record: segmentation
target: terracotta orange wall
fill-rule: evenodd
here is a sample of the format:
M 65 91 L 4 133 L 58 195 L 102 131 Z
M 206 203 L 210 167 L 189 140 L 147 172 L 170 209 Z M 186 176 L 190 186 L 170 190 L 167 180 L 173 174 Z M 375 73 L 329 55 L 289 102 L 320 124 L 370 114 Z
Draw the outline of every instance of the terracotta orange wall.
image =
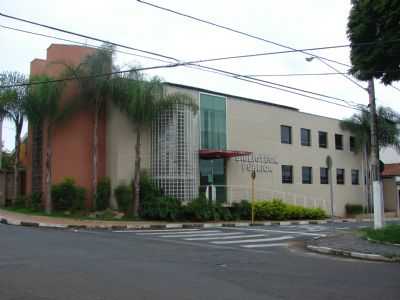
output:
M 87 199 L 86 206 L 90 207 L 93 193 L 91 184 L 92 180 L 92 154 L 93 132 L 93 112 L 88 109 L 75 113 L 64 121 L 56 125 L 53 130 L 52 139 L 53 156 L 52 161 L 52 180 L 54 184 L 60 182 L 66 177 L 70 177 L 74 178 L 77 184 L 84 187 L 87 192 Z M 53 44 L 47 50 L 47 60 L 35 60 L 31 61 L 31 75 L 46 74 L 55 77 L 60 77 L 64 69 L 62 65 L 57 63 L 62 62 L 71 65 L 77 65 L 88 55 L 94 52 L 96 49 L 76 46 Z M 105 135 L 105 116 L 104 111 L 99 121 L 98 136 L 98 179 L 105 175 Z M 65 88 L 61 101 L 63 103 L 77 97 L 79 93 L 75 82 L 69 82 Z M 45 126 L 43 130 L 43 182 L 42 190 L 45 191 L 45 166 L 47 139 L 47 134 Z M 31 166 L 32 153 L 31 152 L 32 143 L 31 130 L 29 130 L 28 137 L 28 153 L 29 161 L 28 165 Z M 32 191 L 32 171 L 30 167 L 27 170 L 27 191 Z

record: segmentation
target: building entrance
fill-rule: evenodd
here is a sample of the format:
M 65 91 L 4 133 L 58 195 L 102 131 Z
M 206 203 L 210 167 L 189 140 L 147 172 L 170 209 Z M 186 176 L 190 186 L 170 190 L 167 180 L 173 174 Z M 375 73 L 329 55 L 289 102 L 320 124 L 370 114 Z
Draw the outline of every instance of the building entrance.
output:
M 215 201 L 222 202 L 226 202 L 226 170 L 225 159 L 221 158 L 219 159 L 200 159 L 200 193 L 204 195 L 205 194 L 208 199 Z

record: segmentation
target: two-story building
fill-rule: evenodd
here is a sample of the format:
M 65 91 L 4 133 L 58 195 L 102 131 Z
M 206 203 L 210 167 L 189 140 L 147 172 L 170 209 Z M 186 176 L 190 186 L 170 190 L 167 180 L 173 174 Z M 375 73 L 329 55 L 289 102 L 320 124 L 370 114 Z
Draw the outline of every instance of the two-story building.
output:
M 148 170 L 154 180 L 164 193 L 188 202 L 204 192 L 210 199 L 230 203 L 250 198 L 250 173 L 256 171 L 255 188 L 257 199 L 279 198 L 291 203 L 312 207 L 321 207 L 330 213 L 330 182 L 333 186 L 334 215 L 344 215 L 346 203 L 366 205 L 362 154 L 354 153 L 354 137 L 340 129 L 339 120 L 305 113 L 291 107 L 173 83 L 165 83 L 165 93 L 180 92 L 190 95 L 198 104 L 199 110 L 196 114 L 183 105 L 160 115 L 153 125 L 142 133 L 142 167 Z M 124 114 L 110 102 L 101 121 L 99 152 L 99 176 L 109 176 L 113 188 L 123 182 L 128 183 L 132 180 L 134 172 L 134 147 L 136 139 L 133 127 Z M 53 132 L 58 136 L 54 138 L 53 173 L 56 182 L 67 176 L 76 177 L 76 182 L 90 191 L 92 127 L 91 115 L 84 111 Z M 62 59 L 77 63 L 93 51 L 84 47 L 61 45 L 50 45 L 47 60 L 33 60 L 31 67 L 33 73 L 46 72 L 45 64 L 51 67 L 52 59 Z M 34 176 L 35 171 L 31 166 L 28 170 L 28 191 L 32 189 L 40 176 Z M 328 171 L 326 161 L 329 155 L 332 161 L 332 169 Z M 45 149 L 46 137 L 39 148 Z

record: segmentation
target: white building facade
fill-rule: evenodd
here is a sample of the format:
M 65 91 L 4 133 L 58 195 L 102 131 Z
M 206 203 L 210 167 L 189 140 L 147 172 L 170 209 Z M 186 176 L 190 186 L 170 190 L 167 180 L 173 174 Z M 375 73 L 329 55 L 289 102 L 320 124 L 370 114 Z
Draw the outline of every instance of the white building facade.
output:
M 354 152 L 354 137 L 339 128 L 339 120 L 303 113 L 294 108 L 171 83 L 165 83 L 166 93 L 180 92 L 188 94 L 197 102 L 199 109 L 196 114 L 186 107 L 181 106 L 160 116 L 149 130 L 143 132 L 141 149 L 143 162 L 142 167 L 148 170 L 155 182 L 165 194 L 174 196 L 184 201 L 189 201 L 204 193 L 211 199 L 229 204 L 237 201 L 250 199 L 250 175 L 253 169 L 256 173 L 255 186 L 257 200 L 268 200 L 278 198 L 286 202 L 309 207 L 320 207 L 330 213 L 330 183 L 333 183 L 333 198 L 334 214 L 342 217 L 345 213 L 346 203 L 366 205 L 362 155 Z M 121 112 L 110 105 L 107 115 L 107 175 L 111 178 L 113 187 L 123 182 L 128 183 L 133 178 L 133 171 L 135 134 L 132 126 Z M 331 177 L 326 165 L 328 155 L 332 159 Z

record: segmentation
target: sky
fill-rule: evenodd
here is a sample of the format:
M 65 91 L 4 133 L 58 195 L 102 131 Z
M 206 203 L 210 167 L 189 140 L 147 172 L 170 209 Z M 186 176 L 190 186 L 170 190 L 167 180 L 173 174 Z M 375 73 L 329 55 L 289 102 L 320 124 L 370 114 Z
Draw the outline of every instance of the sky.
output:
M 184 61 L 286 50 L 280 47 L 246 37 L 154 8 L 132 0 L 96 1 L 56 0 L 1 0 L 0 7 L 2 13 L 26 19 L 136 48 L 159 53 Z M 328 1 L 314 0 L 249 0 L 245 1 L 217 0 L 187 1 L 179 0 L 149 0 L 149 2 L 233 28 L 299 49 L 349 44 L 346 34 L 347 19 L 350 9 L 350 0 L 332 0 Z M 292 106 L 309 113 L 340 119 L 347 118 L 357 111 L 223 76 L 186 67 L 178 67 L 145 72 L 149 76 L 159 76 L 166 81 L 188 85 L 230 94 Z M 333 72 L 330 68 L 317 59 L 307 62 L 307 55 L 300 53 L 290 53 L 277 55 L 204 63 L 203 65 L 222 69 L 243 75 L 268 75 Z M 29 76 L 29 64 L 35 58 L 45 58 L 47 49 L 51 43 L 63 43 L 54 39 L 17 32 L 0 27 L 0 71 L 19 71 Z M 366 91 L 341 75 L 319 76 L 268 76 L 261 79 L 343 99 L 361 104 L 368 105 L 368 95 Z M 101 43 L 0 17 L 0 25 L 21 29 L 97 46 Z M 388 106 L 400 113 L 400 91 L 376 82 L 377 105 Z M 144 67 L 165 64 L 159 62 L 131 55 L 142 53 L 116 48 L 132 54 L 116 53 L 115 61 L 123 69 L 139 65 Z M 350 65 L 350 48 L 340 48 L 312 52 L 318 55 Z M 14 145 L 14 129 L 12 123 L 6 121 L 3 126 L 3 141 L 5 149 L 11 150 Z M 349 68 L 342 65 L 328 63 L 345 73 Z M 400 88 L 400 83 L 394 83 L 396 87 Z M 365 82 L 359 82 L 363 86 L 367 87 Z

